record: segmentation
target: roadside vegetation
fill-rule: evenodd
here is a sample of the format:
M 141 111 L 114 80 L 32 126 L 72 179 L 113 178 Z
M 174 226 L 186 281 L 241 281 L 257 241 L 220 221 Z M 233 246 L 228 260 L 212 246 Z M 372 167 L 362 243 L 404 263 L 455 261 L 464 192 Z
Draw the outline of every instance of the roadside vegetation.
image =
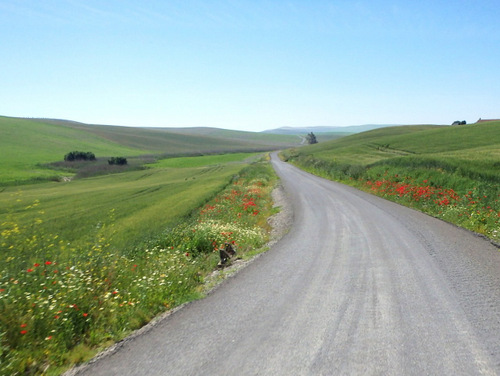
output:
M 394 201 L 414 208 L 476 232 L 483 234 L 495 242 L 500 244 L 500 121 L 479 124 L 448 126 L 410 126 L 385 128 L 346 137 L 342 139 L 304 147 L 299 149 L 289 149 L 282 153 L 282 158 L 308 171 L 323 177 L 345 183 Z
M 277 180 L 268 161 L 244 163 L 248 155 L 244 154 L 234 158 L 220 157 L 232 161 L 207 166 L 205 157 L 177 160 L 178 167 L 158 167 L 146 170 L 72 181 L 68 183 L 49 183 L 6 188 L 0 195 L 1 221 L 0 266 L 0 373 L 5 375 L 26 374 L 58 374 L 71 365 L 87 360 L 105 347 L 123 338 L 149 321 L 155 316 L 182 303 L 203 296 L 205 282 L 219 262 L 219 249 L 226 241 L 233 245 L 240 257 L 264 247 L 268 232 L 267 218 L 273 212 L 270 194 Z

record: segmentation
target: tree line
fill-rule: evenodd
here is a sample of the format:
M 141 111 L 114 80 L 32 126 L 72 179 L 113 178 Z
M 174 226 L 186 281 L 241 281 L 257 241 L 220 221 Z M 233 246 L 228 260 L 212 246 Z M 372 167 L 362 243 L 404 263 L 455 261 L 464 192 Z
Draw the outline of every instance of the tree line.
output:
M 64 160 L 69 162 L 80 161 L 96 161 L 95 154 L 91 152 L 73 151 L 68 153 L 64 156 Z M 124 157 L 111 157 L 108 161 L 108 165 L 126 165 L 128 160 Z

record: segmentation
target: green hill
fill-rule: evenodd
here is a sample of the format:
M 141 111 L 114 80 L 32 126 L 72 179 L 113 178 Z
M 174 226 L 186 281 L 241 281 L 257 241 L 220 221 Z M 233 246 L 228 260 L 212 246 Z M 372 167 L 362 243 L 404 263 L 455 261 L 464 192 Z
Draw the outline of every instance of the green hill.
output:
M 0 184 L 15 184 L 30 181 L 42 181 L 56 178 L 62 173 L 46 168 L 44 164 L 62 161 L 66 153 L 76 150 L 93 152 L 98 159 L 113 156 L 132 157 L 142 155 L 171 156 L 195 154 L 272 150 L 298 144 L 300 140 L 294 136 L 269 135 L 258 133 L 232 131 L 208 128 L 179 129 L 157 128 L 141 128 L 100 125 L 93 125 L 61 120 L 0 117 L 0 167 Z
M 477 124 L 454 126 L 439 126 L 429 125 L 394 127 L 384 128 L 345 137 L 340 139 L 301 148 L 298 154 L 303 155 L 312 155 L 318 159 L 365 166 L 378 162 L 386 161 L 392 159 L 413 156 L 412 160 L 422 158 L 427 160 L 431 158 L 450 161 L 471 162 L 479 160 L 484 167 L 489 168 L 500 159 L 500 122 L 490 122 Z
M 331 179 L 341 181 L 420 210 L 486 235 L 496 241 L 500 242 L 500 234 L 498 230 L 500 223 L 500 120 L 467 125 L 449 126 L 439 126 L 427 125 L 384 128 L 349 136 L 336 140 L 289 150 L 282 154 L 286 159 L 311 172 Z

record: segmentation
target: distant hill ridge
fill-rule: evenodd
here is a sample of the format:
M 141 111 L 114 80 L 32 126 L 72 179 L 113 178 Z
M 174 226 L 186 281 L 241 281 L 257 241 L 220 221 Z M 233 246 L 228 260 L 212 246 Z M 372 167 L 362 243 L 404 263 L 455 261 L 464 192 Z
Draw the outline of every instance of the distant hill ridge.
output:
M 294 135 L 306 134 L 311 132 L 316 133 L 359 133 L 371 130 L 388 127 L 399 126 L 403 126 L 399 124 L 366 124 L 364 125 L 342 126 L 316 126 L 294 127 L 282 127 L 274 129 L 263 131 L 263 133 L 283 134 Z

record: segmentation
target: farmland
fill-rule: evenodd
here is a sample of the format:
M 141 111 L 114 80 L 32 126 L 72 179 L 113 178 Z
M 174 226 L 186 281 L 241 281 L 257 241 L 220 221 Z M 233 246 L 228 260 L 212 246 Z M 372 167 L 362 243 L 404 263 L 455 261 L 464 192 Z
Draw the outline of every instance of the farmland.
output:
M 276 179 L 270 166 L 256 150 L 278 148 L 280 136 L 268 138 L 263 143 L 247 134 L 241 135 L 231 131 L 211 131 L 211 137 L 203 134 L 171 136 L 166 130 L 146 130 L 99 126 L 95 128 L 75 123 L 1 118 L 2 142 L 2 168 L 0 172 L 0 261 L 0 351 L 1 374 L 30 373 L 58 374 L 71 365 L 88 359 L 98 351 L 143 325 L 156 315 L 186 301 L 202 296 L 205 280 L 219 261 L 219 249 L 226 241 L 236 247 L 239 256 L 260 250 L 266 240 L 268 227 L 266 219 L 273 212 L 270 194 Z M 65 153 L 73 150 L 93 151 L 98 157 L 96 162 L 59 163 Z M 102 170 L 94 166 L 107 165 L 106 158 L 114 155 L 125 156 L 131 161 L 126 169 Z M 173 146 L 158 143 L 162 137 L 171 141 Z M 225 137 L 213 137 L 214 132 Z
M 346 137 L 339 140 L 308 146 L 298 149 L 290 149 L 283 153 L 284 158 L 313 173 L 349 184 L 381 196 L 415 208 L 482 234 L 497 242 L 500 241 L 499 227 L 500 209 L 499 197 L 500 173 L 500 122 L 483 123 L 450 127 L 428 125 L 385 128 Z
M 215 129 L 193 128 L 182 129 L 158 128 L 141 128 L 85 124 L 67 121 L 0 117 L 0 166 L 0 186 L 60 180 L 64 177 L 72 176 L 77 172 L 69 170 L 54 169 L 51 164 L 62 160 L 66 153 L 76 150 L 93 152 L 99 161 L 106 164 L 109 157 L 120 156 L 137 159 L 133 162 L 139 165 L 144 163 L 142 159 L 159 159 L 169 157 L 180 156 L 275 150 L 297 144 L 301 141 L 295 136 L 266 134 Z

